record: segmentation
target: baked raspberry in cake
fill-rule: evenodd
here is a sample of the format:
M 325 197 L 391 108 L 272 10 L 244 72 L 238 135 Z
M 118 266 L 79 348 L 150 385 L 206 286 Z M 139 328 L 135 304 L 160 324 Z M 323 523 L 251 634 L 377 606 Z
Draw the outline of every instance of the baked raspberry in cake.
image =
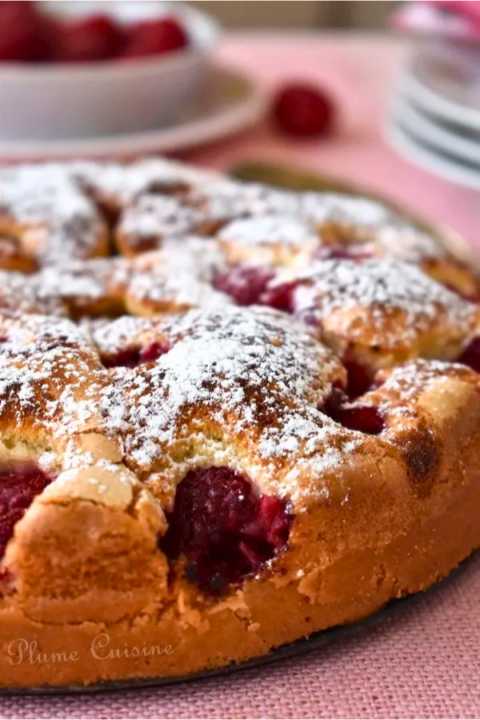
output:
M 182 676 L 267 654 L 273 648 L 330 627 L 366 618 L 394 599 L 426 589 L 446 575 L 480 545 L 480 352 L 477 279 L 472 271 L 439 243 L 437 236 L 381 202 L 340 193 L 295 193 L 258 185 L 247 185 L 163 160 L 146 160 L 126 165 L 83 162 L 14 167 L 0 170 L 0 686 L 81 685 L 134 678 Z M 37 644 L 47 656 L 78 657 L 77 661 L 23 663 L 19 641 Z

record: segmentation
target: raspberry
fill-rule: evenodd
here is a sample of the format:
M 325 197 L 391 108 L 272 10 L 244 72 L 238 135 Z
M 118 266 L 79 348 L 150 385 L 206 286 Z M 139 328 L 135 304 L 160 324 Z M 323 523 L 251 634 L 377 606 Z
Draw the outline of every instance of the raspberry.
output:
M 54 51 L 55 59 L 60 62 L 92 62 L 108 60 L 116 56 L 120 50 L 123 39 L 122 29 L 110 18 L 99 14 L 82 19 L 78 21 L 60 26 L 54 42 L 56 46 Z
M 144 347 L 131 347 L 123 349 L 112 355 L 102 357 L 102 362 L 104 366 L 108 368 L 117 367 L 127 367 L 134 368 L 141 364 L 154 361 L 170 350 L 170 345 L 166 342 L 153 342 Z
M 32 502 L 35 496 L 42 492 L 52 479 L 39 468 L 32 464 L 26 463 L 20 463 L 0 468 L 0 558 L 4 555 L 7 544 L 13 534 L 16 523 L 21 519 Z
M 101 357 L 102 363 L 106 368 L 121 367 L 130 367 L 132 368 L 138 366 L 140 362 L 140 348 L 134 347 L 123 349 L 114 354 Z
M 355 362 L 343 360 L 343 364 L 347 371 L 348 380 L 346 392 L 350 399 L 354 399 L 366 393 L 370 389 L 372 384 L 371 379 L 363 367 Z
M 182 49 L 189 45 L 189 39 L 185 30 L 175 18 L 166 18 L 141 22 L 133 26 L 130 31 L 127 41 L 122 53 L 122 57 L 129 58 L 144 57 L 154 55 L 159 55 Z
M 152 362 L 158 359 L 162 355 L 168 352 L 171 348 L 170 344 L 165 341 L 160 342 L 153 342 L 146 346 L 141 349 L 140 354 L 140 362 L 143 363 Z
M 280 283 L 267 288 L 262 294 L 260 298 L 261 304 L 280 310 L 287 312 L 294 312 L 294 292 L 300 283 L 293 281 L 292 282 Z
M 48 50 L 46 34 L 49 22 L 36 11 L 35 3 L 27 2 L 0 2 L 0 61 L 18 61 L 31 62 L 46 59 Z
M 465 349 L 456 362 L 466 365 L 475 371 L 480 373 L 480 337 L 475 337 L 469 344 Z
M 252 305 L 258 303 L 261 295 L 268 283 L 274 276 L 274 272 L 270 270 L 258 267 L 242 266 L 236 266 L 220 273 L 216 276 L 213 284 L 216 289 L 227 294 L 235 300 L 238 305 L 243 306 Z
M 336 416 L 331 418 L 344 425 L 347 429 L 355 430 L 372 435 L 378 435 L 384 430 L 384 421 L 379 411 L 376 407 L 368 405 L 358 405 L 350 407 L 342 407 L 338 409 Z
M 383 431 L 385 424 L 380 411 L 375 406 L 363 404 L 353 405 L 349 403 L 348 398 L 342 388 L 338 386 L 334 386 L 330 394 L 323 405 L 320 409 L 323 413 L 335 421 L 341 424 L 348 429 L 355 430 L 372 435 L 378 435 Z
M 277 125 L 284 133 L 294 136 L 320 136 L 326 134 L 332 127 L 334 116 L 334 108 L 331 100 L 323 91 L 304 84 L 293 84 L 284 87 L 276 95 L 273 102 L 273 116 Z
M 238 584 L 245 577 L 258 571 L 264 563 L 271 559 L 284 548 L 288 540 L 291 518 L 287 511 L 285 502 L 278 498 L 265 495 L 259 497 L 254 493 L 251 484 L 245 476 L 226 467 L 213 467 L 189 472 L 179 485 L 176 492 L 174 508 L 170 515 L 168 532 L 161 542 L 161 547 L 171 559 L 183 554 L 187 561 L 187 577 L 204 591 L 217 595 L 225 592 L 231 584 Z

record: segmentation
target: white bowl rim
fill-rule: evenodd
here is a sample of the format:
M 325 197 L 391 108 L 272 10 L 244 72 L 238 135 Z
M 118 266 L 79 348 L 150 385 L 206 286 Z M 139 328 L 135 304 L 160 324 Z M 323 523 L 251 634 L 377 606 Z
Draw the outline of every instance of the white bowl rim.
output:
M 180 15 L 183 15 L 192 26 L 195 21 L 201 21 L 207 29 L 207 40 L 202 46 L 197 44 L 162 55 L 154 55 L 130 60 L 118 58 L 99 62 L 65 63 L 42 63 L 0 62 L 0 81 L 12 79 L 16 82 L 28 82 L 46 80 L 52 82 L 70 79 L 77 81 L 101 81 L 117 76 L 131 77 L 142 74 L 146 71 L 163 70 L 167 73 L 175 70 L 190 62 L 197 60 L 208 52 L 221 35 L 221 26 L 213 16 L 201 10 L 190 6 L 182 5 Z

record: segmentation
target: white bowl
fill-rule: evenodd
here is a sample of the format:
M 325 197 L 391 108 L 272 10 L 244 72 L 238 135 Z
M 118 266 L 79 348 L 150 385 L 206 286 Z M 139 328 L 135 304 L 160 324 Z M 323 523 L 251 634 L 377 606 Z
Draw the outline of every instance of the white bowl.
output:
M 150 130 L 171 124 L 200 93 L 207 75 L 209 54 L 219 35 L 219 28 L 212 18 L 196 9 L 179 3 L 151 2 L 95 2 L 95 10 L 105 12 L 121 21 L 168 14 L 177 16 L 187 29 L 192 42 L 188 48 L 166 55 L 132 60 L 77 64 L 40 64 L 0 63 L 0 137 L 2 141 L 27 139 L 36 140 L 95 137 Z M 42 4 L 47 12 L 64 15 L 85 14 L 85 3 L 70 2 L 66 3 L 47 2 Z

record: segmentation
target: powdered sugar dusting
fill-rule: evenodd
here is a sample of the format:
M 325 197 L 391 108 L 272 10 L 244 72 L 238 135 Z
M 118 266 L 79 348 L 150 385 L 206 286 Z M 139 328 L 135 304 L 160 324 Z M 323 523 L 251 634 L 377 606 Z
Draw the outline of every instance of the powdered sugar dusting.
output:
M 433 238 L 380 202 L 336 193 L 296 193 L 260 185 L 239 183 L 162 159 L 125 164 L 81 162 L 9 168 L 0 171 L 0 219 L 12 232 L 12 245 L 7 235 L 5 257 L 21 244 L 41 267 L 31 275 L 0 271 L 0 414 L 10 431 L 27 437 L 34 426 L 43 464 L 56 464 L 59 452 L 66 467 L 93 463 L 88 452 L 76 457 L 76 435 L 94 432 L 119 442 L 124 462 L 164 498 L 190 468 L 226 464 L 248 473 L 262 490 L 300 501 L 305 496 L 328 497 L 330 477 L 365 443 L 362 434 L 333 421 L 319 410 L 335 383 L 345 386 L 346 372 L 337 358 L 297 319 L 262 308 L 237 308 L 229 297 L 214 289 L 216 275 L 232 263 L 287 265 L 298 269 L 288 277 L 296 282 L 294 310 L 300 314 L 313 308 L 324 320 L 340 314 L 349 319 L 347 341 L 354 339 L 354 329 L 382 328 L 378 338 L 412 339 L 421 322 L 428 331 L 455 329 L 454 343 L 468 341 L 475 329 L 476 307 L 432 281 L 416 267 L 442 254 Z M 391 394 L 402 383 L 401 403 L 403 413 L 431 368 L 437 380 L 439 371 L 429 364 L 401 370 L 384 385 Z M 363 242 L 362 252 L 383 260 L 345 260 L 314 262 L 318 247 Z M 156 342 L 161 351 L 136 367 L 104 367 L 100 359 Z M 112 246 L 133 257 L 95 257 L 107 251 L 106 227 L 112 225 Z M 392 330 L 387 322 L 397 312 L 404 321 Z M 383 409 L 399 413 L 385 398 Z M 63 316 L 83 318 L 78 326 Z M 128 317 L 128 313 L 155 317 Z
M 0 214 L 31 230 L 25 242 L 32 243 L 36 254 L 45 262 L 57 262 L 63 259 L 74 256 L 82 257 L 95 253 L 99 238 L 103 232 L 103 225 L 99 212 L 93 203 L 70 178 L 66 166 L 50 164 L 52 165 L 29 165 L 3 169 L 0 173 Z
M 223 227 L 217 235 L 218 240 L 225 250 L 227 257 L 234 262 L 241 261 L 271 264 L 286 262 L 287 264 L 308 265 L 309 260 L 320 245 L 320 238 L 314 227 L 309 223 L 291 215 L 280 214 L 276 215 L 264 215 L 234 220 Z
M 223 265 L 224 261 L 217 246 L 194 237 L 182 238 L 181 246 L 176 240 L 165 241 L 160 252 L 140 255 L 130 267 L 130 279 L 126 288 L 127 298 L 148 307 L 153 307 L 158 312 L 166 310 L 184 310 L 195 307 L 207 307 L 229 304 L 231 299 L 214 289 L 213 282 L 216 273 Z
M 118 374 L 116 388 L 107 388 L 102 395 L 101 407 L 110 432 L 125 434 L 125 445 L 138 471 L 145 473 L 155 471 L 176 447 L 193 442 L 198 444 L 197 457 L 206 441 L 215 439 L 218 444 L 251 444 L 248 463 L 262 467 L 261 484 L 275 484 L 278 492 L 282 477 L 296 465 L 299 472 L 305 472 L 314 465 L 318 471 L 323 463 L 327 468 L 340 459 L 342 442 L 352 442 L 352 436 L 318 411 L 317 407 L 328 392 L 333 378 L 341 376 L 342 372 L 335 358 L 304 329 L 289 319 L 268 311 L 225 308 L 222 313 L 191 312 L 159 326 L 171 341 L 172 349 L 160 357 L 153 368 L 140 368 Z M 295 496 L 295 488 L 292 484 L 287 491 Z
M 164 238 L 174 237 L 189 233 L 201 219 L 201 215 L 193 208 L 183 207 L 181 201 L 175 197 L 156 195 L 141 195 L 136 202 L 125 210 L 118 225 L 118 232 L 129 244 L 132 248 L 141 247 L 146 244 L 150 246 L 159 246 Z
M 312 249 L 318 245 L 319 239 L 312 226 L 292 216 L 286 215 L 273 215 L 237 220 L 227 225 L 219 232 L 218 237 L 234 243 L 241 243 L 247 245 L 283 243 L 296 246 L 306 246 Z
M 58 315 L 94 315 L 118 311 L 119 307 L 127 305 L 129 310 L 135 302 L 135 312 L 163 311 L 202 306 L 206 307 L 230 303 L 229 298 L 213 289 L 213 280 L 216 272 L 222 265 L 221 253 L 215 245 L 206 246 L 203 240 L 192 238 L 184 238 L 180 250 L 176 243 L 166 242 L 160 251 L 144 254 L 133 260 L 121 258 L 98 258 L 81 261 L 70 261 L 47 267 L 27 277 L 21 273 L 0 271 L 0 306 L 7 309 Z
M 364 198 L 335 193 L 325 193 L 307 192 L 300 196 L 300 214 L 319 224 L 332 223 L 348 224 L 365 229 L 372 229 L 389 223 L 398 222 L 399 218 L 396 214 L 378 202 Z
M 320 298 L 324 298 L 324 307 L 327 311 L 341 307 L 345 309 L 358 306 L 369 307 L 377 304 L 386 307 L 394 307 L 413 312 L 423 311 L 433 316 L 437 311 L 438 304 L 456 313 L 456 319 L 471 315 L 473 309 L 457 295 L 430 278 L 414 266 L 405 263 L 375 260 L 368 260 L 361 262 L 326 260 L 316 263 L 307 273 L 299 273 L 295 278 L 301 280 L 311 280 L 312 291 Z
M 67 432 L 72 434 L 89 428 L 95 421 L 95 406 L 92 400 L 99 391 L 102 381 L 102 374 L 98 356 L 80 329 L 67 320 L 31 315 L 20 319 L 4 317 L 2 321 L 2 332 L 5 338 L 1 345 L 0 360 L 0 414 L 19 423 L 32 423 L 44 429 L 52 436 Z
M 126 462 L 144 479 L 161 470 L 164 476 L 182 478 L 191 463 L 218 463 L 239 453 L 261 487 L 299 500 L 303 492 L 301 479 L 313 472 L 327 472 L 346 459 L 343 446 L 355 447 L 353 435 L 318 411 L 334 380 L 343 377 L 343 370 L 334 356 L 297 322 L 272 311 L 225 307 L 221 312 L 195 311 L 161 321 L 124 317 L 113 323 L 76 326 L 68 320 L 32 315 L 19 318 L 3 318 L 0 360 L 0 414 L 14 423 L 16 434 L 31 423 L 40 430 L 46 444 L 43 455 L 62 438 L 69 440 L 78 433 L 95 431 L 121 440 Z M 111 338 L 129 340 L 144 333 L 167 337 L 172 348 L 154 362 L 134 369 L 116 368 L 110 371 L 102 367 L 93 340 L 111 349 Z M 68 458 L 69 467 L 82 465 Z
M 444 326 L 455 328 L 457 333 L 467 335 L 472 332 L 477 312 L 474 305 L 466 302 L 457 295 L 430 278 L 414 266 L 406 263 L 376 260 L 369 260 L 362 262 L 327 260 L 315 264 L 310 271 L 294 276 L 299 283 L 295 291 L 294 300 L 296 312 L 312 311 L 318 313 L 318 318 L 327 318 L 337 311 L 348 318 L 353 330 L 361 324 L 360 316 L 354 312 L 363 308 L 368 310 L 372 326 L 382 326 L 385 338 L 389 331 L 388 327 L 392 322 L 392 312 L 398 320 L 399 311 L 404 319 L 402 327 L 403 339 L 416 336 L 419 330 L 419 324 L 431 326 L 440 320 Z M 348 311 L 353 311 L 353 316 L 348 315 Z M 282 280 L 291 278 L 287 274 Z M 281 276 L 275 282 L 282 282 Z
M 196 186 L 208 181 L 212 181 L 219 177 L 215 173 L 195 168 L 164 159 L 152 158 L 128 164 L 85 162 L 76 162 L 69 165 L 71 173 L 80 184 L 87 187 L 107 199 L 121 206 L 132 202 L 137 196 L 150 191 L 154 188 L 159 191 L 167 191 L 173 186 Z

